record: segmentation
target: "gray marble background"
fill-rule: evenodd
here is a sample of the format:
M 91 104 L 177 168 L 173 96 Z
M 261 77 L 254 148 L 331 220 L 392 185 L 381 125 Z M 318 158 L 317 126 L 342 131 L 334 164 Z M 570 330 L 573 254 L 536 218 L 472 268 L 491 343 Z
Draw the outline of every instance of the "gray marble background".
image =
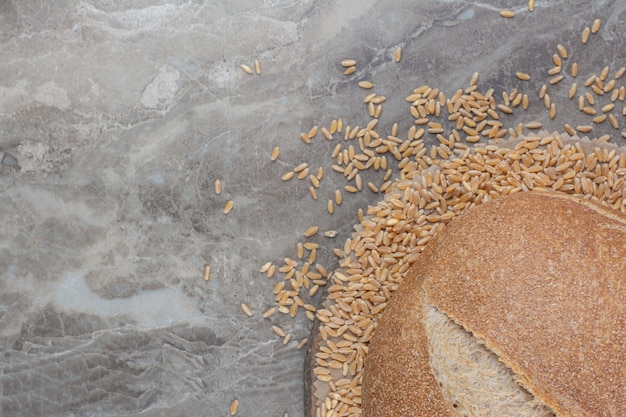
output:
M 572 77 L 549 91 L 559 105 L 559 116 L 551 122 L 537 96 L 559 42 L 566 46 L 580 67 L 578 82 L 609 64 L 613 70 L 625 64 L 626 3 L 617 1 L 536 1 L 535 12 L 528 13 L 525 1 L 269 1 L 134 0 L 0 1 L 0 416 L 226 416 L 232 399 L 240 399 L 240 416 L 303 416 L 303 351 L 294 347 L 307 336 L 312 323 L 303 315 L 260 317 L 273 303 L 272 287 L 280 278 L 269 279 L 258 272 L 263 263 L 293 256 L 307 226 L 340 231 L 333 240 L 319 235 L 309 239 L 321 244 L 317 260 L 331 270 L 337 263 L 332 248 L 341 246 L 357 221 L 356 211 L 381 198 L 368 190 L 348 196 L 331 217 L 325 203 L 346 180 L 330 169 L 333 145 L 319 134 L 309 146 L 299 141 L 299 133 L 341 117 L 346 124 L 364 126 L 369 120 L 357 80 L 370 79 L 387 99 L 379 127 L 381 133 L 398 121 L 402 137 L 413 121 L 403 98 L 422 83 L 438 87 L 448 94 L 466 86 L 473 71 L 481 72 L 480 89 L 508 90 L 520 84 L 513 73 L 526 70 L 533 78 L 523 87 L 533 98 L 530 109 L 504 118 L 508 124 L 540 119 L 549 130 L 591 122 L 566 97 Z M 302 162 L 327 168 L 317 202 L 309 196 L 308 181 L 281 181 L 282 174 Z M 601 31 L 586 45 L 580 44 L 580 31 L 596 17 L 604 19 Z M 344 57 L 357 59 L 357 72 L 346 78 L 339 63 Z M 248 75 L 239 67 L 259 59 L 262 74 Z M 277 324 L 294 336 L 286 345 L 270 329 Z M 606 122 L 592 134 L 612 134 L 618 144 L 626 143 Z M 513 20 L 499 17 L 498 9 L 507 6 L 518 12 Z M 269 156 L 274 145 L 282 148 L 279 160 L 271 163 Z M 234 200 L 234 210 L 226 216 L 221 210 L 228 199 Z M 391 59 L 397 45 L 404 49 L 400 64 Z M 212 189 L 216 178 L 225 184 L 221 196 Z M 202 272 L 205 264 L 211 265 L 211 280 L 203 281 Z M 253 309 L 249 318 L 239 308 L 243 301 Z M 380 172 L 366 177 L 380 184 Z

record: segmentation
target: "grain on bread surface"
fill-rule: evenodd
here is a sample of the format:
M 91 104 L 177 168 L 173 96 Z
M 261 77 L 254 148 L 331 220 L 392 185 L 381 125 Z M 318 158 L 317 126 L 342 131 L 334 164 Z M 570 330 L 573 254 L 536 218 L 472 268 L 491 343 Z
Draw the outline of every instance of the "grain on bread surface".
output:
M 427 351 L 423 352 L 423 327 L 414 325 L 420 313 L 413 300 L 425 292 L 430 302 L 485 343 L 520 377 L 525 387 L 562 416 L 626 416 L 626 406 L 623 401 L 626 391 L 626 293 L 624 286 L 626 271 L 626 216 L 589 201 L 565 195 L 530 192 L 512 195 L 469 210 L 464 216 L 454 220 L 432 239 L 382 316 L 370 346 L 364 379 L 364 411 L 367 416 L 376 416 L 375 407 L 384 404 L 386 416 L 451 415 L 429 368 Z M 393 352 L 393 360 L 389 360 L 389 352 Z M 424 399 L 416 404 L 419 395 Z

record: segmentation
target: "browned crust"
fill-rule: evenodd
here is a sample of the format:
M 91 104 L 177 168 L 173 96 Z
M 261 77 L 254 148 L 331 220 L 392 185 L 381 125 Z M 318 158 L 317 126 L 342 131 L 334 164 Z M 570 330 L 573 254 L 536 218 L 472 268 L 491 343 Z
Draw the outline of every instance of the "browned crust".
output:
M 454 220 L 432 240 L 384 313 L 370 347 L 366 368 L 365 385 L 366 417 L 382 415 L 446 415 L 436 411 L 425 414 L 412 409 L 418 404 L 443 401 L 432 376 L 426 370 L 429 366 L 424 352 L 423 330 L 415 321 L 424 290 L 430 302 L 487 344 L 523 381 L 527 388 L 562 416 L 626 416 L 626 242 L 626 216 L 591 202 L 560 194 L 520 193 L 481 206 Z M 410 346 L 418 346 L 417 364 L 408 365 L 416 356 Z M 381 414 L 374 413 L 372 408 L 382 406 Z
M 409 272 L 399 291 L 394 296 L 394 301 L 388 305 L 378 323 L 377 329 L 370 342 L 363 379 L 363 416 L 368 417 L 448 417 L 452 416 L 450 406 L 445 400 L 430 367 L 427 338 L 423 324 L 424 306 L 424 299 L 422 287 L 423 276 Z M 421 256 L 411 271 L 417 271 L 421 269 L 420 265 L 425 257 Z

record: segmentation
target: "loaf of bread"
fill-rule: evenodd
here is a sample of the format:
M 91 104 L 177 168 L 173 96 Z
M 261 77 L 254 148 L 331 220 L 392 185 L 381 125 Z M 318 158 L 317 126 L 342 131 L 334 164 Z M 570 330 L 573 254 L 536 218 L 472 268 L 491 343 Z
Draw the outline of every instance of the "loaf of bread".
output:
M 384 311 L 369 347 L 363 380 L 363 412 L 365 417 L 422 416 L 626 416 L 626 216 L 588 200 L 557 193 L 526 192 L 500 198 L 472 209 L 452 221 L 430 242 Z

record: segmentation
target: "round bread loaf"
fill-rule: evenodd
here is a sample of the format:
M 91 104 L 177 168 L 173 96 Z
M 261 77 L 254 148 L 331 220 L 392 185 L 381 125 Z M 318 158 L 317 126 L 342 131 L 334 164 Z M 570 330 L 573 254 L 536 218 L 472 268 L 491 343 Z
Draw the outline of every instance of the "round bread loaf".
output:
M 428 245 L 385 310 L 370 344 L 363 381 L 363 411 L 365 417 L 420 416 L 486 416 L 491 415 L 626 416 L 626 216 L 590 201 L 558 193 L 526 192 L 500 198 L 472 209 L 449 223 Z

